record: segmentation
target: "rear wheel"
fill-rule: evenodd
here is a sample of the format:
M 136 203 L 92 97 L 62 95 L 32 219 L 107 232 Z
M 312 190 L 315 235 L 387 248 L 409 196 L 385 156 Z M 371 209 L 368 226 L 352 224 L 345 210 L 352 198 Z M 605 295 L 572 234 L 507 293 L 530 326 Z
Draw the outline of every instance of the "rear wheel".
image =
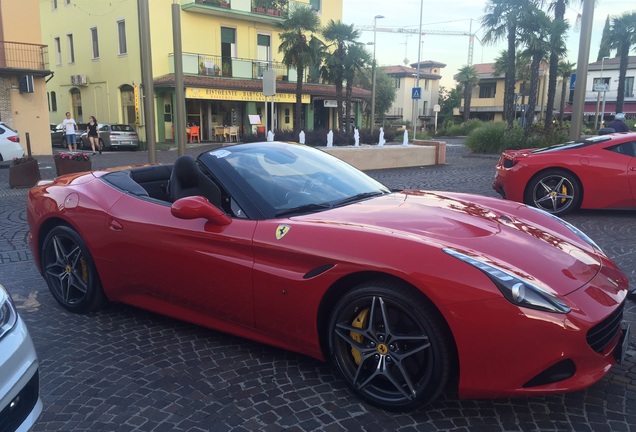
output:
M 362 284 L 345 295 L 337 304 L 332 314 L 329 329 L 329 339 L 330 357 L 351 388 L 367 401 L 384 409 L 405 410 L 428 403 L 438 397 L 447 384 L 452 366 L 451 338 L 437 310 L 429 303 L 400 284 L 380 281 Z
M 524 202 L 529 205 L 533 206 L 555 215 L 563 215 L 579 208 L 582 200 L 582 188 L 577 178 L 570 173 L 566 171 L 558 169 L 547 170 L 535 176 L 529 183 L 525 193 Z
M 69 311 L 77 313 L 86 313 L 98 308 L 103 303 L 105 298 L 93 259 L 84 241 L 76 231 L 67 226 L 57 226 L 48 233 L 43 244 L 41 260 L 45 279 L 52 294 L 58 303 Z

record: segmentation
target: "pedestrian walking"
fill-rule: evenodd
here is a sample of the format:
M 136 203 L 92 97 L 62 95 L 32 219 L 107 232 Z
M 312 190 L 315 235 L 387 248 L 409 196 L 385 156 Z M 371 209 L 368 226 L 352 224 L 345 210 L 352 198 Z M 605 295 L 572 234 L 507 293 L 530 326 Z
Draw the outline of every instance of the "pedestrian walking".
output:
M 94 116 L 90 116 L 89 121 L 87 125 L 87 132 L 88 138 L 92 148 L 93 154 L 95 156 L 96 147 L 100 154 L 102 154 L 102 150 L 99 142 L 98 127 L 98 123 Z
M 76 122 L 71 116 L 71 112 L 66 112 L 66 117 L 62 123 L 65 133 L 66 140 L 68 147 L 71 152 L 77 151 L 77 143 L 76 132 L 78 131 L 78 127 Z

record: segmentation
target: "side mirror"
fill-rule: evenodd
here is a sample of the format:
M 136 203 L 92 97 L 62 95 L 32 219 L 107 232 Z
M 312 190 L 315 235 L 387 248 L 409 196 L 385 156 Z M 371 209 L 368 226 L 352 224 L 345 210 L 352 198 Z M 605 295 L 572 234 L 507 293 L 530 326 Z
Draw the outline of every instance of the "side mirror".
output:
M 201 196 L 192 196 L 179 199 L 171 205 L 171 212 L 173 216 L 182 219 L 195 219 L 202 218 L 207 220 L 211 223 L 218 226 L 225 226 L 230 224 L 232 219 L 217 207 L 213 205 L 205 198 Z

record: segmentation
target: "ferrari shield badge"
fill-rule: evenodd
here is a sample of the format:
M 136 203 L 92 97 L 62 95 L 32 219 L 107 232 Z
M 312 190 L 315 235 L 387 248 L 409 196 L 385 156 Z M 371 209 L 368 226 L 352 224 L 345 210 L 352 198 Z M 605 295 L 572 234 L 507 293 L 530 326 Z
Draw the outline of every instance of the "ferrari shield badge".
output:
M 291 226 L 284 224 L 282 224 L 277 227 L 276 232 L 276 239 L 279 240 L 283 238 L 289 231 L 291 228 Z

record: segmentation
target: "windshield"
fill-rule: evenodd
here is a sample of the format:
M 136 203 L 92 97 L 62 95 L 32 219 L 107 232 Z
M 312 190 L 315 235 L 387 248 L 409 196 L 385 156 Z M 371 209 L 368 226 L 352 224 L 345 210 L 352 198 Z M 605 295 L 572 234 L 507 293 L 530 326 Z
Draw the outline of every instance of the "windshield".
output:
M 596 137 L 591 137 L 582 141 L 570 142 L 563 143 L 535 150 L 531 152 L 532 154 L 545 153 L 562 150 L 576 149 L 585 147 L 594 144 L 611 140 L 611 137 L 605 136 L 594 136 Z
M 255 194 L 263 198 L 272 209 L 275 215 L 279 216 L 319 211 L 384 194 L 390 192 L 387 188 L 357 169 L 326 153 L 308 146 L 273 142 L 269 143 L 247 144 L 210 151 L 210 155 L 216 158 L 220 165 L 232 172 L 232 176 L 239 179 Z

